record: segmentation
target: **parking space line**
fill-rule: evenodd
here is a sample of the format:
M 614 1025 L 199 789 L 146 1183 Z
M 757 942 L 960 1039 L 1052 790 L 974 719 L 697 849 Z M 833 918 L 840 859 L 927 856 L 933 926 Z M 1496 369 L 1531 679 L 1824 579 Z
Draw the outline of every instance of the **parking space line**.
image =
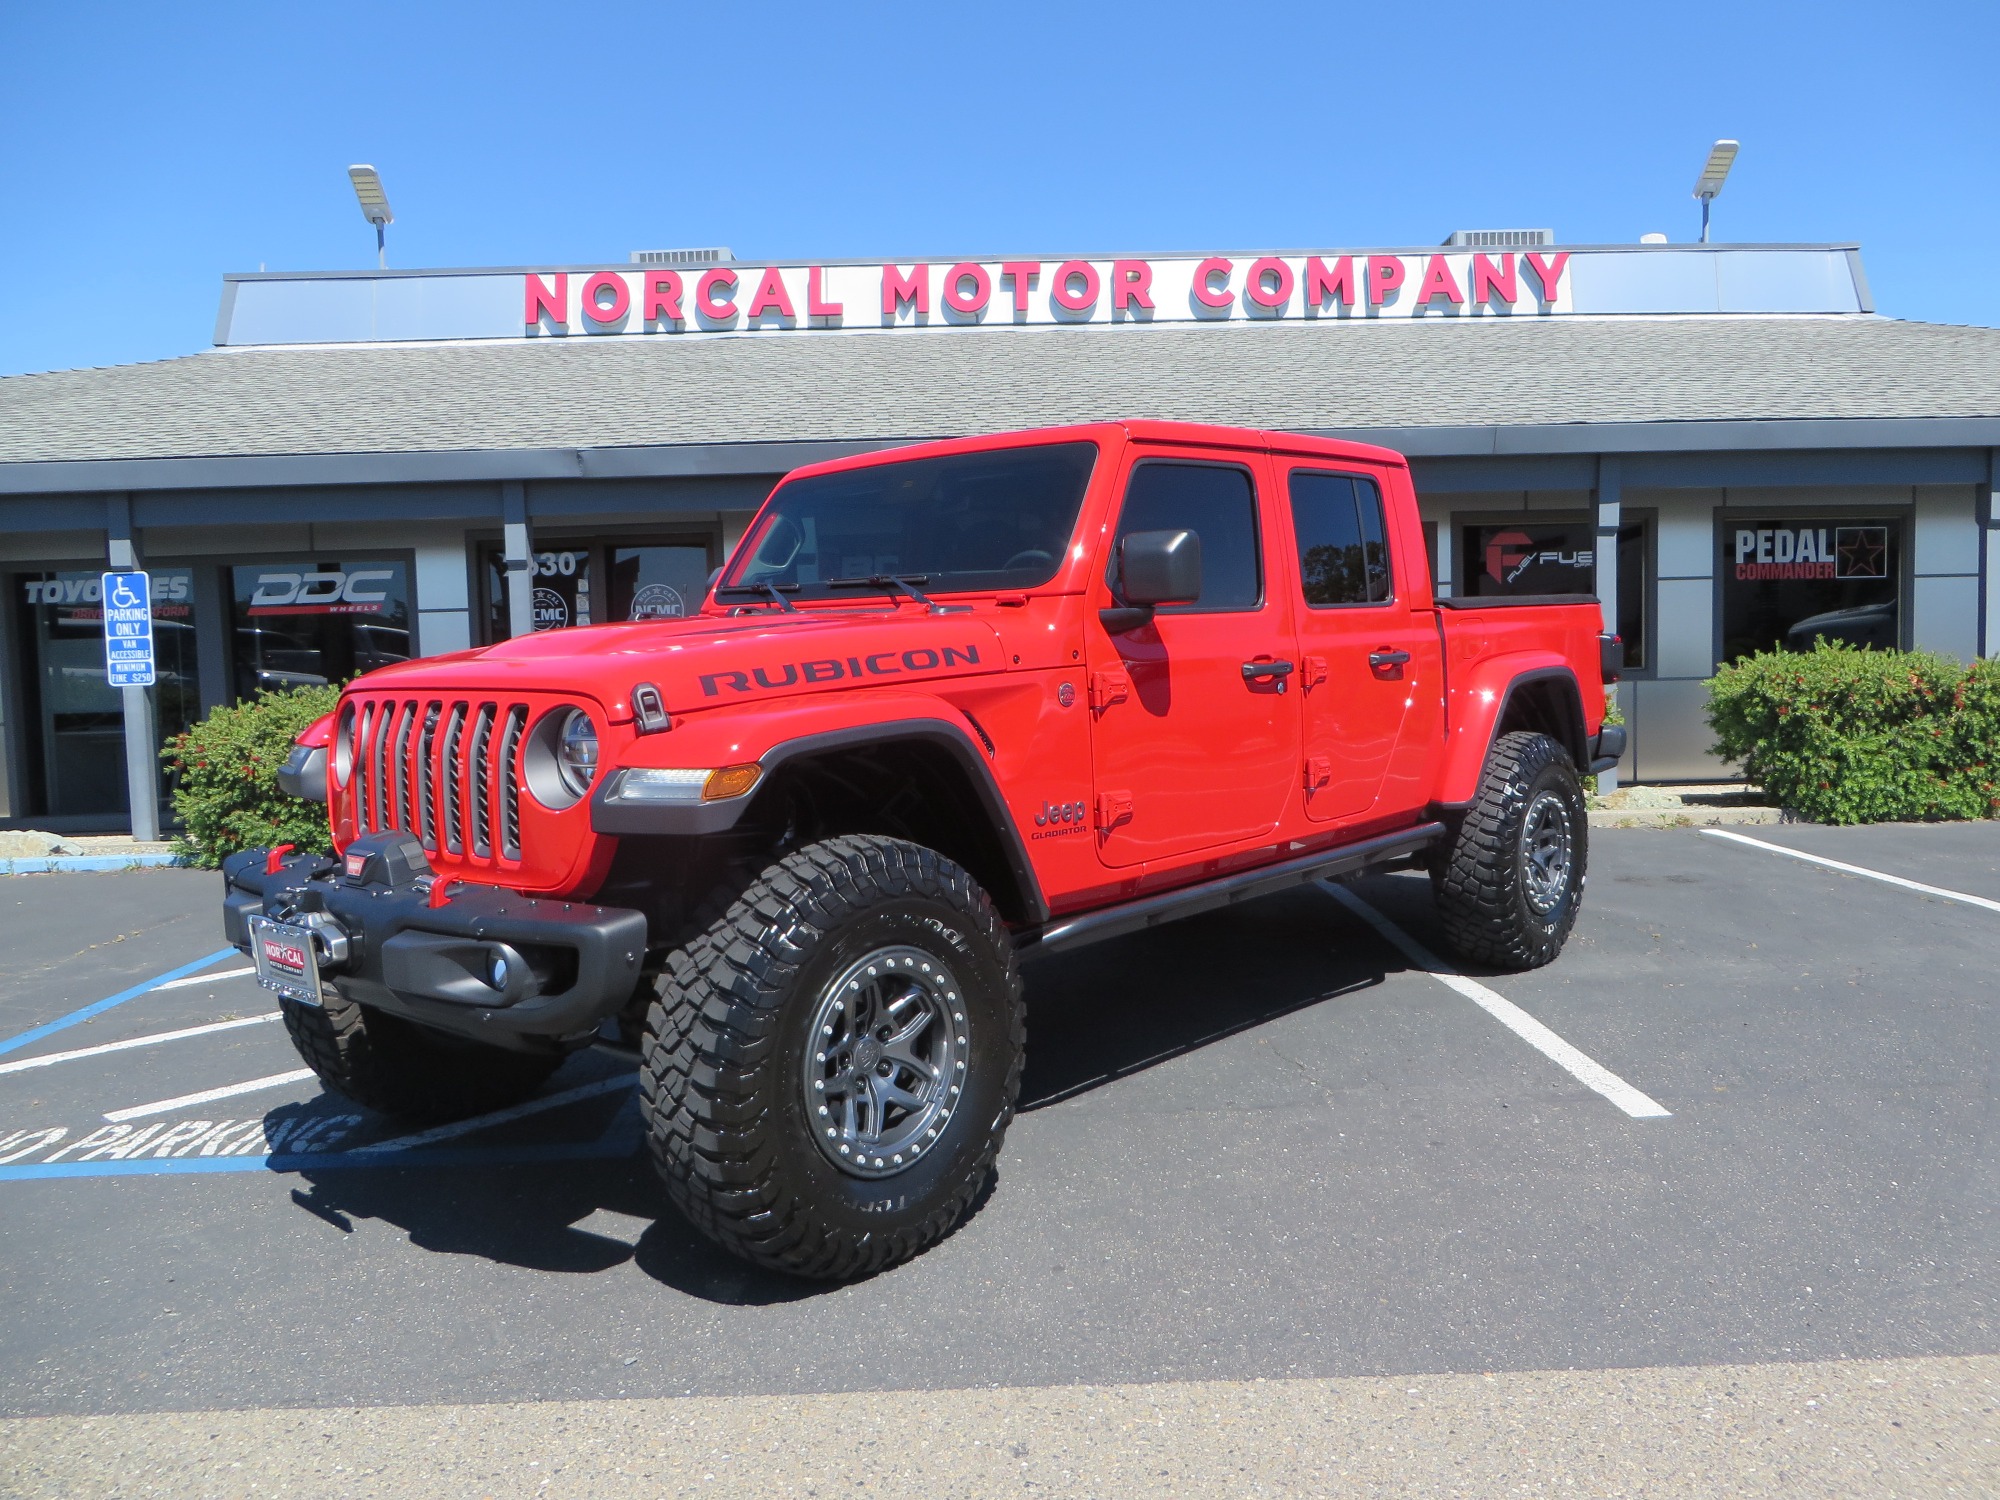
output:
M 281 1020 L 281 1012 L 271 1012 L 266 1014 L 207 1024 L 161 1033 L 152 1034 L 116 1042 L 0 1064 L 0 1075 L 30 1070 L 57 1063 L 143 1047 Z
M 293 1071 L 105 1113 L 102 1118 L 114 1124 L 149 1115 L 169 1112 L 243 1094 L 303 1081 L 315 1076 L 310 1068 Z
M 465 1167 L 478 1168 L 624 1159 L 639 1147 L 639 1140 L 626 1133 L 583 1142 L 537 1142 L 498 1147 L 468 1146 L 394 1153 L 384 1157 L 348 1149 L 296 1152 L 280 1151 L 261 1155 L 175 1158 L 164 1160 L 101 1160 L 0 1165 L 0 1182 L 113 1177 L 171 1176 L 305 1170 Z
M 1704 834 L 1829 868 L 1840 872 L 1877 880 L 1928 895 L 2000 912 L 2000 901 L 1930 885 L 1868 868 L 1820 856 L 1728 831 L 1710 828 L 1701 830 Z
M 252 967 L 244 967 L 211 974 L 201 974 L 186 978 L 171 980 L 153 985 L 152 989 L 158 991 L 169 990 L 217 982 L 223 980 L 253 975 L 257 971 Z
M 195 973 L 223 959 L 238 955 L 235 947 L 227 947 L 52 1021 L 0 1042 L 0 1055 L 16 1050 L 56 1032 L 81 1023 L 165 984 Z
M 347 1154 L 356 1157 L 418 1148 L 581 1100 L 632 1087 L 637 1081 L 637 1071 L 595 1081 L 472 1118 L 436 1127 L 432 1129 L 355 1148 Z
M 1347 887 L 1327 880 L 1323 887 L 1403 953 L 1406 958 L 1443 984 L 1477 1004 L 1500 1023 L 1634 1119 L 1671 1118 L 1671 1112 L 1582 1052 L 1502 995 L 1451 968 Z

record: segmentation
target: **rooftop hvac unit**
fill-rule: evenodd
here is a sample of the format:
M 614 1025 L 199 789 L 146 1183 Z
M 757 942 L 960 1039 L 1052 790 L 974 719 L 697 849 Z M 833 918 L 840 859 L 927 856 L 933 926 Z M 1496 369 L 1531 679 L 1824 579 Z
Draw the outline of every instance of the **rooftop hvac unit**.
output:
M 1551 245 L 1555 242 L 1552 229 L 1497 229 L 1493 230 L 1463 230 L 1453 232 L 1444 243 L 1446 247 L 1484 249 L 1494 248 L 1511 249 Z
M 710 248 L 642 250 L 631 252 L 630 263 L 648 266 L 696 266 L 732 263 L 734 259 L 733 252 L 727 247 Z

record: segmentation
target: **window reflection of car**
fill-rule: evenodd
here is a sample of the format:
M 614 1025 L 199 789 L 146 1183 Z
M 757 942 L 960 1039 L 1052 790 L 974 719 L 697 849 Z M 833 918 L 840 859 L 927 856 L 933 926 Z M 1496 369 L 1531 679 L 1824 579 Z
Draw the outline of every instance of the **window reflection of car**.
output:
M 1893 600 L 1825 612 L 1798 621 L 1786 631 L 1785 643 L 1787 650 L 1809 651 L 1817 638 L 1823 637 L 1831 643 L 1844 643 L 1859 647 L 1894 649 L 1897 644 L 1896 604 Z
M 310 685 L 325 685 L 329 680 L 319 669 L 322 664 L 322 653 L 316 645 L 296 635 L 263 626 L 239 626 L 235 632 L 238 661 L 251 665 L 258 688 L 271 690 Z
M 384 625 L 358 624 L 352 630 L 355 670 L 363 672 L 410 659 L 410 633 L 407 629 Z

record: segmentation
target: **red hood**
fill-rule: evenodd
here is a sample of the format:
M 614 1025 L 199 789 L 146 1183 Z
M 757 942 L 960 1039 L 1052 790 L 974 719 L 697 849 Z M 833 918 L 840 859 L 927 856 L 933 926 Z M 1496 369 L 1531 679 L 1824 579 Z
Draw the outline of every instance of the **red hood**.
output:
M 991 624 L 974 613 L 935 614 L 904 608 L 862 612 L 817 610 L 730 618 L 713 616 L 547 631 L 479 650 L 403 663 L 370 673 L 352 685 L 359 692 L 576 693 L 605 704 L 613 723 L 630 717 L 630 691 L 640 682 L 658 686 L 669 712 L 679 714 L 709 707 L 873 684 L 976 675 L 1000 670 L 1005 662 L 1000 637 Z

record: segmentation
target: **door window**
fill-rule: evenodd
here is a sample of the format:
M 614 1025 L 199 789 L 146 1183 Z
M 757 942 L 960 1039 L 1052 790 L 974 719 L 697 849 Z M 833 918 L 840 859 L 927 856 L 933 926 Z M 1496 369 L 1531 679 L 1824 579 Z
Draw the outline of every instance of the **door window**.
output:
M 1392 596 L 1391 570 L 1381 498 L 1377 486 L 1367 478 L 1296 470 L 1290 475 L 1289 488 L 1305 603 L 1315 608 L 1388 602 Z
M 1193 604 L 1164 607 L 1161 613 L 1255 609 L 1263 602 L 1255 493 L 1249 472 L 1233 465 L 1153 460 L 1139 463 L 1130 479 L 1117 535 L 1119 541 L 1131 533 L 1160 530 L 1194 531 L 1201 543 L 1203 589 Z M 1106 581 L 1116 584 L 1116 549 Z
M 705 595 L 709 566 L 709 550 L 704 544 L 616 547 L 609 549 L 609 621 L 638 621 L 685 617 L 698 611 Z

